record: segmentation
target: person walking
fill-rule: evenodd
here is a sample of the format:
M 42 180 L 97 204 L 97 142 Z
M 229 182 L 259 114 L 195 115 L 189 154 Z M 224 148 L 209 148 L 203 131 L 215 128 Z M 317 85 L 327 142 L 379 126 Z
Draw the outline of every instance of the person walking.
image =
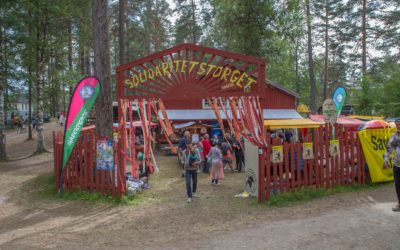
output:
M 179 145 L 178 146 L 178 155 L 180 160 L 182 164 L 182 171 L 181 176 L 184 177 L 184 173 L 185 173 L 184 167 L 183 152 L 187 149 L 187 145 L 191 143 L 191 135 L 189 131 L 185 131 L 184 134 L 184 135 L 180 141 Z
M 244 164 L 244 156 L 243 145 L 244 141 L 241 140 L 239 143 L 236 139 L 234 143 L 233 142 L 233 146 L 235 153 L 236 163 L 236 167 L 235 171 L 240 172 L 241 172 L 242 168 Z
M 220 180 L 224 179 L 224 175 L 222 163 L 222 154 L 220 148 L 221 144 L 215 144 L 213 143 L 210 151 L 207 157 L 211 165 L 211 173 L 212 185 L 219 185 L 219 180 Z
M 187 148 L 183 153 L 183 158 L 186 182 L 187 202 L 191 204 L 193 197 L 197 197 L 196 193 L 197 189 L 197 170 L 199 165 L 201 161 L 201 157 L 199 151 L 195 148 L 194 148 L 192 144 L 187 144 Z
M 386 152 L 384 156 L 384 169 L 390 168 L 389 167 L 389 161 L 392 151 L 394 151 L 393 173 L 395 185 L 395 188 L 397 196 L 398 201 L 396 205 L 392 210 L 396 212 L 400 212 L 400 124 L 398 124 L 397 127 L 397 132 L 393 135 L 391 136 L 386 148 Z
M 205 134 L 202 142 L 203 150 L 204 163 L 203 172 L 205 173 L 209 173 L 209 162 L 207 158 L 211 148 L 211 144 L 209 139 L 209 135 L 207 134 Z
M 227 139 L 224 139 L 224 140 L 221 145 L 222 159 L 223 167 L 224 169 L 227 164 L 231 170 L 232 174 L 234 171 L 232 163 L 232 147 L 230 143 L 229 143 Z

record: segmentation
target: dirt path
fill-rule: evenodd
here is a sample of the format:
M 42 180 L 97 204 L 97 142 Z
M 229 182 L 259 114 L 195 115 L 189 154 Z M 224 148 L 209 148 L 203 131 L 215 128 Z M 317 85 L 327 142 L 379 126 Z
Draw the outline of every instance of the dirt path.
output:
M 392 213 L 391 208 L 395 197 L 392 185 L 374 190 L 336 195 L 307 203 L 284 208 L 273 208 L 257 204 L 254 200 L 233 198 L 243 187 L 243 174 L 234 174 L 226 173 L 226 179 L 220 187 L 210 187 L 207 175 L 200 174 L 198 197 L 191 205 L 185 202 L 184 180 L 180 177 L 175 158 L 158 155 L 160 173 L 152 177 L 152 189 L 144 191 L 142 204 L 134 206 L 119 206 L 53 199 L 44 199 L 37 195 L 39 183 L 34 183 L 35 177 L 52 171 L 52 155 L 48 153 L 26 159 L 0 163 L 0 249 L 36 249 L 52 248 L 75 249 L 133 249 L 137 248 L 154 249 L 229 249 L 322 249 L 400 249 L 398 239 L 400 235 L 400 214 Z M 18 157 L 17 149 L 26 147 L 26 151 L 33 152 L 35 143 L 23 141 L 23 137 L 17 137 L 14 142 L 9 144 L 8 151 Z M 51 142 L 51 129 L 58 127 L 53 124 L 47 124 L 46 141 Z M 12 136 L 8 134 L 8 143 Z

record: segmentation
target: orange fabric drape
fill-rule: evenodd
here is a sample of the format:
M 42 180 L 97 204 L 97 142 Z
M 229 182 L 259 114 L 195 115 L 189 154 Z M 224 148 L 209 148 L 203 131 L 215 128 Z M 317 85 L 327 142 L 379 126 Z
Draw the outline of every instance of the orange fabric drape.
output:
M 165 127 L 166 128 L 164 128 L 168 136 L 169 136 L 174 133 L 173 132 L 172 124 L 170 122 L 169 118 L 168 118 L 164 103 L 163 102 L 161 99 L 158 100 L 159 108 L 161 111 L 164 119 Z M 156 115 L 158 116 L 158 112 Z
M 176 148 L 172 143 L 169 137 L 171 134 L 172 136 L 173 130 L 169 135 L 167 131 L 168 131 L 166 123 L 164 121 L 159 115 L 155 101 L 153 100 L 151 103 L 151 105 L 155 114 L 156 114 L 158 120 L 162 128 L 164 129 L 165 133 L 165 137 L 170 147 L 171 151 L 175 154 L 177 153 L 177 149 Z M 166 115 L 163 116 L 166 117 Z M 168 119 L 167 117 L 166 121 Z

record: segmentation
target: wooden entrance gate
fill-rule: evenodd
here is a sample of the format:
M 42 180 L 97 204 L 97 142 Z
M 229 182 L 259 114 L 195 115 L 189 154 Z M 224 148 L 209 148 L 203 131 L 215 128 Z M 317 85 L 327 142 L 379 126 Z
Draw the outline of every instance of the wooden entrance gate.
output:
M 119 106 L 118 145 L 117 152 L 119 160 L 117 164 L 122 173 L 126 173 L 126 161 L 132 161 L 132 173 L 136 172 L 135 157 L 127 157 L 126 153 L 129 148 L 126 127 L 126 115 L 132 101 L 137 101 L 142 107 L 142 117 L 149 116 L 153 105 L 161 100 L 178 100 L 209 99 L 220 97 L 252 96 L 262 99 L 259 93 L 264 93 L 265 87 L 265 61 L 259 58 L 205 47 L 192 44 L 183 44 L 117 67 L 117 94 Z M 145 158 L 149 158 L 149 153 L 145 148 Z M 252 110 L 258 109 L 258 114 L 263 113 L 254 105 Z M 150 135 L 144 137 L 150 140 Z M 143 109 L 148 111 L 143 113 Z

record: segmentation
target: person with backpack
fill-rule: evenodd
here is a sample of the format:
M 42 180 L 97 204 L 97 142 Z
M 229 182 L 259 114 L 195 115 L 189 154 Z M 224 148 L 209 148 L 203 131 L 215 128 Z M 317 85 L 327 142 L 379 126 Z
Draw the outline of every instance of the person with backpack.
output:
M 183 162 L 185 173 L 186 186 L 187 196 L 187 202 L 191 204 L 193 197 L 197 197 L 196 193 L 197 189 L 197 170 L 199 165 L 201 161 L 201 157 L 199 151 L 195 148 L 194 148 L 192 144 L 187 144 L 187 149 L 183 151 Z
M 182 164 L 182 171 L 181 176 L 184 177 L 185 172 L 183 162 L 184 164 L 183 156 L 183 152 L 187 149 L 187 145 L 191 143 L 191 135 L 189 131 L 185 131 L 183 137 L 182 137 L 178 146 L 178 156 Z
M 234 171 L 232 163 L 232 156 L 231 151 L 232 153 L 232 147 L 230 143 L 229 143 L 227 139 L 224 139 L 224 143 L 223 141 L 221 145 L 222 159 L 223 167 L 224 169 L 227 164 L 231 170 L 232 174 Z

